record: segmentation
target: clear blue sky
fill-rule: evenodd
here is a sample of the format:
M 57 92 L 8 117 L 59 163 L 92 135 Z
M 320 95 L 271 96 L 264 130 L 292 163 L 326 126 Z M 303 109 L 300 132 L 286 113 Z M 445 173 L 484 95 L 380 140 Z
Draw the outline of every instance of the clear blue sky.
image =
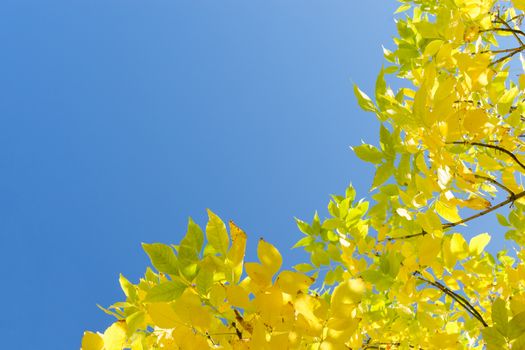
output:
M 288 249 L 300 236 L 292 217 L 310 219 L 316 209 L 324 215 L 329 193 L 341 193 L 350 181 L 358 187 L 360 197 L 366 196 L 372 169 L 359 163 L 348 147 L 364 139 L 376 144 L 378 125 L 373 115 L 358 111 L 352 92 L 352 82 L 371 92 L 382 61 L 381 43 L 390 46 L 395 27 L 392 17 L 396 1 L 230 0 L 213 1 L 183 0 L 3 0 L 0 5 L 0 202 L 1 264 L 4 270 L 0 293 L 3 303 L 0 322 L 3 349 L 76 349 L 84 329 L 102 330 L 114 320 L 97 309 L 96 303 L 106 306 L 123 298 L 117 282 L 119 272 L 136 282 L 148 263 L 139 242 L 177 242 L 184 233 L 188 215 L 203 225 L 207 206 L 226 220 L 232 219 L 249 233 L 249 257 L 253 257 L 258 236 L 267 238 L 282 250 L 288 267 L 299 261 L 301 252 Z

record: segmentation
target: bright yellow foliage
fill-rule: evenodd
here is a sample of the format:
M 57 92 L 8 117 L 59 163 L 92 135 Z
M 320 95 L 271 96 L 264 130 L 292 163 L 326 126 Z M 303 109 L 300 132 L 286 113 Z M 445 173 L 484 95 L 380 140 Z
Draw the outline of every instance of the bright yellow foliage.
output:
M 126 299 L 104 310 L 118 319 L 102 333 L 85 332 L 81 346 L 83 350 L 160 349 L 525 349 L 525 193 L 521 177 L 525 172 L 525 81 L 521 53 L 525 50 L 524 1 L 464 0 L 400 0 L 394 50 L 384 50 L 387 65 L 379 73 L 373 98 L 355 85 L 354 90 L 360 107 L 375 114 L 381 123 L 378 146 L 363 144 L 353 148 L 357 157 L 376 166 L 370 201 L 358 200 L 351 185 L 342 196 L 333 196 L 328 206 L 330 217 L 322 219 L 316 214 L 311 223 L 296 221 L 305 236 L 297 242 L 311 257 L 291 270 L 282 270 L 283 258 L 273 245 L 261 239 L 257 249 L 258 262 L 244 262 L 247 235 L 231 221 L 228 226 L 210 210 L 205 232 L 190 219 L 187 234 L 176 247 L 157 243 L 142 245 L 154 265 L 136 285 L 121 276 L 120 283 Z M 469 231 L 468 223 L 482 216 L 497 219 L 502 228 L 514 251 L 490 254 L 484 250 L 492 239 L 489 233 Z M 401 88 L 395 89 L 386 84 L 396 80 Z

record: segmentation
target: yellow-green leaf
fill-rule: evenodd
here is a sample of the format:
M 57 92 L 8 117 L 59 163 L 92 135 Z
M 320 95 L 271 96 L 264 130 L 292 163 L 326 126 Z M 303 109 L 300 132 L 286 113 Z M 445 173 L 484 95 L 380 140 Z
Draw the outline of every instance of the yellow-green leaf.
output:
M 363 110 L 371 112 L 375 112 L 376 108 L 369 96 L 359 89 L 357 85 L 354 85 L 354 93 L 357 99 L 357 101 L 359 105 Z
M 477 255 L 481 254 L 491 239 L 491 236 L 487 233 L 482 233 L 472 238 L 469 243 L 469 250 L 470 254 Z
M 224 223 L 218 216 L 208 209 L 208 213 L 209 219 L 208 223 L 206 227 L 206 237 L 210 245 L 218 252 L 223 255 L 226 255 L 228 248 L 230 243 L 228 234 Z
M 179 271 L 178 266 L 178 260 L 173 250 L 170 246 L 164 244 L 158 243 L 149 244 L 145 243 L 142 243 L 142 246 L 150 258 L 151 262 L 156 269 L 160 272 L 167 274 L 177 275 Z
M 187 286 L 182 283 L 175 281 L 167 281 L 159 284 L 148 290 L 145 300 L 145 302 L 167 302 L 176 300 L 183 292 Z

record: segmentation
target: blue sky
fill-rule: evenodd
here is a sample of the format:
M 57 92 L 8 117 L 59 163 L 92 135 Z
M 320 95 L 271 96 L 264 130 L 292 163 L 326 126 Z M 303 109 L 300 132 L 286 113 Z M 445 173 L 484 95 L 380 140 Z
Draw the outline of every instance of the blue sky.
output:
M 0 261 L 5 270 L 0 295 L 4 303 L 0 323 L 4 349 L 78 349 L 83 330 L 102 330 L 114 320 L 97 309 L 96 303 L 106 306 L 123 298 L 118 286 L 119 272 L 136 282 L 149 262 L 140 247 L 141 242 L 177 243 L 184 233 L 189 215 L 204 226 L 207 207 L 226 219 L 232 219 L 249 234 L 249 256 L 253 258 L 258 237 L 263 237 L 280 248 L 289 267 L 301 260 L 302 254 L 289 248 L 301 237 L 292 217 L 310 219 L 316 209 L 324 216 L 329 194 L 341 192 L 352 181 L 363 198 L 371 181 L 372 168 L 359 162 L 348 148 L 364 139 L 376 144 L 378 125 L 373 115 L 358 111 L 351 88 L 357 82 L 364 91 L 371 91 L 382 62 L 381 43 L 390 46 L 395 27 L 392 17 L 396 1 L 330 1 L 266 0 L 262 1 L 118 0 L 4 0 L 0 5 L 0 94 L 0 231 L 4 245 Z

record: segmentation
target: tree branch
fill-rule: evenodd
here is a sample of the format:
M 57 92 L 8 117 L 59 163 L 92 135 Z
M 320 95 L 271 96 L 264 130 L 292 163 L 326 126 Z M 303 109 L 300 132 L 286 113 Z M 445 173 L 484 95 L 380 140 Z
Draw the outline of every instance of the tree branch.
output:
M 401 342 L 391 342 L 393 343 L 384 342 L 370 343 L 370 338 L 367 343 L 363 344 L 362 350 L 379 350 L 392 349 L 392 346 L 396 348 L 401 346 Z M 416 349 L 416 346 L 410 345 L 409 343 L 408 347 L 412 349 Z M 422 350 L 424 349 L 418 346 L 417 349 Z
M 519 193 L 514 195 L 510 195 L 508 199 L 488 208 L 487 209 L 483 211 L 466 218 L 456 222 L 452 223 L 447 223 L 442 226 L 445 229 L 454 227 L 472 220 L 487 214 L 499 208 L 515 201 L 516 200 L 525 196 L 525 191 L 523 191 Z
M 461 144 L 466 145 L 477 146 L 494 149 L 506 154 L 512 158 L 521 168 L 525 170 L 525 164 L 524 164 L 518 159 L 516 155 L 504 148 L 500 146 L 476 142 L 460 141 L 454 141 L 452 142 L 447 142 L 447 144 Z
M 468 300 L 462 296 L 456 293 L 443 284 L 437 281 L 431 281 L 423 277 L 419 271 L 416 271 L 414 274 L 416 278 L 439 289 L 445 294 L 449 296 L 459 304 L 472 316 L 482 323 L 483 327 L 488 327 L 488 325 L 481 315 Z
M 425 235 L 429 233 L 424 230 L 423 230 L 420 232 L 415 234 L 411 234 L 403 236 L 397 237 L 388 237 L 384 240 L 388 241 L 391 241 L 401 239 L 407 239 Z
M 525 32 L 522 31 L 517 29 L 509 28 L 489 28 L 491 29 L 480 30 L 480 32 L 502 31 L 506 32 L 510 32 L 514 34 L 516 38 L 520 43 L 521 45 L 525 45 L 517 35 L 521 35 L 525 36 Z
M 510 31 L 521 45 L 522 47 L 525 45 L 521 39 L 518 35 L 518 34 L 525 35 L 525 33 L 520 30 L 513 29 L 509 24 L 508 22 L 503 19 L 498 15 L 496 15 L 495 19 L 501 23 L 501 24 L 505 26 L 507 30 L 504 31 Z M 500 28 L 503 29 L 505 28 Z
M 512 57 L 516 54 L 524 50 L 525 50 L 525 46 L 521 46 L 516 48 L 511 49 L 495 50 L 489 52 L 491 52 L 496 54 L 499 53 L 508 52 L 508 54 L 494 61 L 489 64 L 489 67 L 497 64 L 507 59 Z
M 474 175 L 476 178 L 483 179 L 492 183 L 506 191 L 510 196 L 514 196 L 515 194 L 514 192 L 504 185 L 498 181 L 494 179 L 487 176 L 480 175 L 474 174 Z
M 508 204 L 512 203 L 517 200 L 525 196 L 525 190 L 516 194 L 513 193 L 509 198 L 478 213 L 456 222 L 442 224 L 442 228 L 445 229 L 451 228 L 467 222 L 477 218 L 483 216 Z M 414 234 L 398 237 L 389 237 L 384 240 L 389 241 L 400 239 L 407 239 L 425 235 L 429 233 L 423 230 L 421 232 Z

